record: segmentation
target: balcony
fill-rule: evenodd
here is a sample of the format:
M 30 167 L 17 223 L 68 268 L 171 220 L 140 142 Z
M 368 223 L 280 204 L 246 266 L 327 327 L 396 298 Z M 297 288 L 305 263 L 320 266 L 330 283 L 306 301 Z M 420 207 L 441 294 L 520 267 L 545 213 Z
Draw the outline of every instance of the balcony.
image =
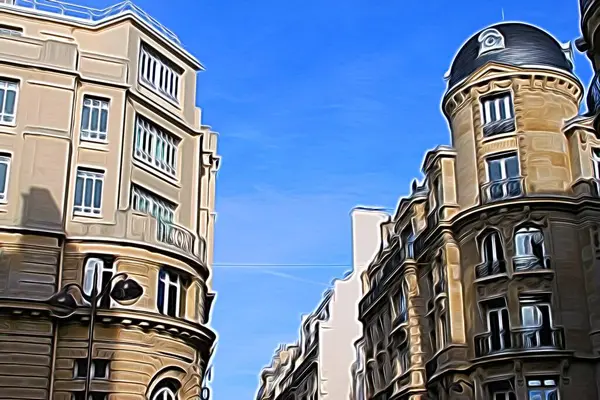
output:
M 550 264 L 550 257 L 546 256 L 542 257 L 530 256 L 514 256 L 513 259 L 513 264 L 514 272 L 518 273 L 519 272 L 535 271 L 544 270 L 549 270 L 551 265 Z
M 502 180 L 493 181 L 485 183 L 481 188 L 483 203 L 487 203 L 521 197 L 523 194 L 523 182 L 525 180 L 521 177 L 515 177 L 513 178 L 509 178 Z
M 488 262 L 487 261 L 476 266 L 476 279 L 482 279 L 506 273 L 506 264 L 504 260 L 496 260 L 498 261 Z
M 514 118 L 505 119 L 488 123 L 483 126 L 483 134 L 485 138 L 500 134 L 514 132 L 516 128 Z
M 129 210 L 118 210 L 113 223 L 102 220 L 90 222 L 70 221 L 67 228 L 68 237 L 74 239 L 78 238 L 90 240 L 97 238 L 134 244 L 141 243 L 181 254 L 195 259 L 205 264 L 207 256 L 206 244 L 203 238 L 199 238 L 192 232 L 176 224 L 164 221 L 159 221 L 147 215 Z
M 98 9 L 65 2 L 57 0 L 8 0 L 8 4 L 4 4 L 4 6 L 29 10 L 39 14 L 46 15 L 50 14 L 60 18 L 77 21 L 79 23 L 95 26 L 120 17 L 126 15 L 131 15 L 157 33 L 161 35 L 167 40 L 180 47 L 181 43 L 175 34 L 130 1 L 126 0 L 114 5 L 102 9 Z M 0 4 L 6 3 L 0 0 Z
M 564 330 L 560 328 L 534 327 L 536 328 L 516 328 L 503 334 L 489 332 L 475 336 L 475 349 L 476 357 L 481 357 L 509 352 L 528 350 L 565 350 L 564 337 Z

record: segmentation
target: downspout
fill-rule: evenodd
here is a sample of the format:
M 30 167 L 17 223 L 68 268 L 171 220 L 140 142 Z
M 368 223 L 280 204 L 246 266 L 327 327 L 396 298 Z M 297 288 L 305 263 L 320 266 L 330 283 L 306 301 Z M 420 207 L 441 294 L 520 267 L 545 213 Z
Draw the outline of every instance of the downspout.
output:
M 68 150 L 68 156 L 65 192 L 65 197 L 63 201 L 62 218 L 62 235 L 59 254 L 57 280 L 57 291 L 61 289 L 62 283 L 62 274 L 64 267 L 64 256 L 66 244 L 66 229 L 67 213 L 72 171 L 73 149 L 75 140 L 74 136 L 75 132 L 75 115 L 78 97 L 79 81 L 78 83 L 77 74 L 75 74 L 73 92 L 73 98 L 71 114 L 71 135 Z M 55 372 L 56 362 L 56 356 L 58 340 L 59 321 L 56 317 L 53 326 L 54 330 L 53 335 L 52 353 L 49 388 L 49 399 L 53 399 L 54 391 Z M 75 71 L 78 71 L 79 63 L 79 54 L 77 50 L 75 62 Z

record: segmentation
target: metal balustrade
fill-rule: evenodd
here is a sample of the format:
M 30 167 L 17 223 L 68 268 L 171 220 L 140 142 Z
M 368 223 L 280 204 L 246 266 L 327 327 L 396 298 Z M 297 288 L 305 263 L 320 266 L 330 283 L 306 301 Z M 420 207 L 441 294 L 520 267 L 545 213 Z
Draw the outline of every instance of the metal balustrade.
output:
M 529 328 L 520 327 L 522 328 L 514 328 L 509 331 L 502 334 L 498 332 L 486 332 L 475 337 L 475 352 L 477 357 L 481 357 L 505 352 L 529 350 L 550 349 L 556 349 L 561 350 L 565 349 L 564 334 L 564 330 L 560 328 L 537 327 Z M 502 345 L 497 344 L 502 343 Z
M 42 14 L 54 14 L 62 17 L 91 25 L 97 25 L 124 15 L 132 15 L 147 25 L 152 29 L 174 44 L 181 46 L 180 40 L 174 33 L 129 0 L 123 1 L 114 5 L 101 9 L 94 8 L 70 3 L 57 0 L 13 0 L 12 3 L 4 4 L 0 1 L 0 6 L 29 9 Z
M 515 177 L 502 180 L 492 181 L 483 184 L 481 189 L 484 203 L 486 203 L 503 200 L 519 197 L 523 195 L 523 177 Z

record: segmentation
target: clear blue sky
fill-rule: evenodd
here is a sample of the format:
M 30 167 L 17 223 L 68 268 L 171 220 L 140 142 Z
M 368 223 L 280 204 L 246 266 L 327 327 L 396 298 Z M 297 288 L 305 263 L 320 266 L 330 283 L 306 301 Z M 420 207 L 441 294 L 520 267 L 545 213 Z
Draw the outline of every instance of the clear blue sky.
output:
M 281 263 L 350 264 L 350 209 L 357 204 L 395 207 L 398 197 L 407 193 L 412 178 L 421 174 L 419 170 L 424 152 L 438 144 L 449 143 L 448 129 L 438 107 L 445 87 L 444 76 L 458 47 L 478 29 L 501 20 L 503 7 L 506 20 L 519 20 L 539 25 L 563 41 L 573 40 L 579 36 L 578 5 L 576 0 L 433 1 L 349 0 L 264 0 L 252 1 L 210 0 L 136 0 L 137 4 L 178 34 L 189 51 L 203 62 L 207 70 L 199 75 L 197 103 L 204 109 L 204 121 L 220 133 L 219 151 L 224 158 L 217 184 L 216 264 Z M 342 276 L 348 268 L 214 268 L 214 285 L 218 293 L 212 321 L 221 339 L 214 361 L 214 400 L 253 400 L 261 367 L 269 361 L 278 343 L 296 340 L 301 315 L 314 309 L 331 278 Z M 587 86 L 592 71 L 584 56 L 576 55 L 577 72 Z M 110 0 L 86 0 L 85 4 L 108 5 Z

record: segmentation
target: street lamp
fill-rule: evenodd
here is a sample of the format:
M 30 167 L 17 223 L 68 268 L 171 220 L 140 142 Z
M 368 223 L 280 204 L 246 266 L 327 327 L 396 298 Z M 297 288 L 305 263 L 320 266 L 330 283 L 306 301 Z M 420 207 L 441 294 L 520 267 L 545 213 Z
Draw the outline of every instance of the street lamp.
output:
M 93 274 L 91 294 L 87 295 L 80 285 L 73 283 L 67 285 L 48 299 L 48 304 L 56 308 L 52 313 L 55 317 L 63 319 L 71 316 L 77 312 L 80 307 L 72 293 L 73 289 L 79 292 L 82 298 L 86 300 L 90 305 L 81 308 L 90 308 L 90 317 L 88 333 L 88 348 L 85 381 L 85 390 L 84 399 L 89 400 L 90 383 L 91 379 L 92 355 L 95 319 L 97 310 L 97 304 L 107 295 L 120 304 L 125 305 L 130 305 L 140 298 L 143 293 L 143 289 L 135 280 L 128 278 L 127 273 L 121 273 L 114 275 L 98 292 L 97 283 L 97 269 L 94 267 Z M 110 291 L 112 284 L 118 278 L 122 278 L 114 286 Z

